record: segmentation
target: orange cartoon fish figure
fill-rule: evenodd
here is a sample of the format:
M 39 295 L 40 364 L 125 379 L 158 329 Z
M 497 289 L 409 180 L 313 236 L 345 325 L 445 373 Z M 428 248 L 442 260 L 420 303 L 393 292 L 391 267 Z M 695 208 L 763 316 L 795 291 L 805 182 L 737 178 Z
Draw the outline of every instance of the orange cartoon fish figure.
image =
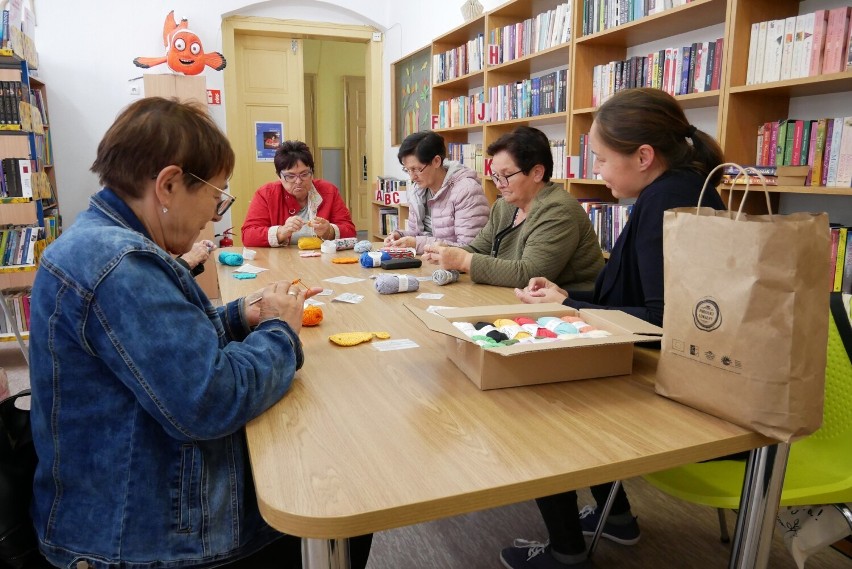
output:
M 163 40 L 166 51 L 165 57 L 137 57 L 133 61 L 136 66 L 146 69 L 166 62 L 173 71 L 187 75 L 199 75 L 207 65 L 217 71 L 224 69 L 227 63 L 223 55 L 217 52 L 205 53 L 200 39 L 196 34 L 188 29 L 188 21 L 184 17 L 179 24 L 175 21 L 173 10 L 166 17 L 163 32 Z

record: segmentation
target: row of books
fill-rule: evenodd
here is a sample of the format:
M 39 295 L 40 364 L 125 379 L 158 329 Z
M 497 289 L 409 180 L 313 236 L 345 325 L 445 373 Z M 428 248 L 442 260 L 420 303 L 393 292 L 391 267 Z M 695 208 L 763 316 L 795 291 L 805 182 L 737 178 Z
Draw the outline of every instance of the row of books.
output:
M 537 78 L 527 79 L 509 84 L 491 87 L 488 92 L 488 102 L 485 106 L 485 122 L 490 122 L 530 117 L 559 112 L 564 112 L 567 108 L 567 69 L 562 69 Z
M 11 289 L 4 292 L 4 297 L 9 315 L 12 318 L 19 332 L 28 332 L 30 323 L 30 313 L 31 289 Z M 13 334 L 12 322 L 4 315 L 0 315 L 0 335 L 6 335 Z
M 473 143 L 448 143 L 447 148 L 448 159 L 457 161 L 474 170 L 483 178 L 489 177 L 491 173 L 491 159 L 483 157 L 483 144 Z M 557 179 L 563 179 L 568 178 L 570 169 L 568 164 L 570 159 L 566 154 L 566 141 L 562 139 L 550 139 L 549 143 L 553 160 L 553 169 L 551 177 Z
M 483 145 L 479 143 L 447 143 L 447 159 L 459 162 L 477 172 L 484 172 L 484 164 Z
M 21 125 L 21 117 L 19 108 L 21 100 L 29 100 L 29 95 L 26 88 L 21 81 L 0 81 L 0 124 L 5 125 Z
M 583 36 L 621 25 L 691 2 L 693 0 L 583 0 Z
M 489 33 L 489 65 L 496 65 L 529 55 L 567 42 L 571 39 L 571 2 L 567 2 L 537 15 L 524 21 L 492 29 Z
M 577 171 L 577 177 L 583 179 L 595 179 L 596 177 L 593 172 L 594 168 L 595 155 L 591 150 L 588 133 L 584 133 L 579 135 L 579 161 Z
M 719 89 L 720 85 L 724 43 L 723 37 L 714 41 L 698 42 L 679 48 L 668 48 L 643 56 L 635 56 L 624 60 L 614 61 L 593 67 L 593 85 L 592 100 L 593 106 L 598 106 L 618 91 L 636 87 L 649 87 L 661 89 L 672 95 L 682 95 Z
M 831 235 L 831 245 L 829 261 L 829 271 L 830 291 L 837 292 L 852 293 L 852 234 L 849 227 L 833 227 L 830 229 Z
M 399 214 L 397 209 L 393 208 L 380 208 L 379 213 L 379 229 L 382 235 L 387 235 L 399 229 Z
M 568 177 L 567 167 L 566 146 L 566 141 L 563 139 L 549 140 L 551 153 L 553 158 L 553 171 L 551 177 L 557 179 L 564 179 Z
M 44 125 L 48 125 L 47 111 L 45 103 L 43 98 L 43 94 L 41 90 L 37 89 L 30 89 L 30 104 L 37 108 L 41 115 L 42 122 Z
M 479 34 L 474 38 L 456 48 L 443 53 L 433 55 L 432 70 L 432 79 L 434 85 L 446 81 L 480 70 L 484 69 L 484 55 L 485 47 L 483 34 Z
M 632 205 L 604 202 L 586 201 L 580 200 L 581 204 L 586 211 L 599 240 L 601 249 L 609 253 L 626 224 L 633 207 Z
M 39 227 L 21 226 L 19 227 L 10 227 L 0 230 L 0 260 L 0 266 L 31 265 L 35 263 L 36 256 L 35 245 L 37 241 L 43 239 L 43 228 Z
M 820 10 L 783 19 L 770 20 L 751 24 L 746 84 L 750 85 L 837 72 L 852 68 L 850 17 L 852 7 L 841 7 L 829 10 Z
M 26 158 L 3 158 L 0 162 L 0 197 L 14 197 L 33 198 L 33 193 L 32 176 L 35 169 L 35 162 Z
M 474 91 L 470 94 L 461 96 L 438 102 L 438 111 L 436 128 L 447 128 L 481 123 L 484 122 L 485 98 L 484 87 Z
M 407 185 L 407 181 L 391 177 L 378 176 L 375 188 L 374 201 L 380 203 L 387 205 L 397 205 L 407 203 L 407 197 L 406 193 Z
M 806 120 L 789 118 L 765 123 L 758 128 L 756 153 L 758 166 L 791 166 L 806 165 L 811 167 L 804 186 L 852 187 L 852 116 Z
M 34 135 L 36 154 L 36 158 L 39 164 L 46 166 L 50 166 L 53 164 L 52 141 L 49 131 L 46 131 L 42 134 L 38 134 Z

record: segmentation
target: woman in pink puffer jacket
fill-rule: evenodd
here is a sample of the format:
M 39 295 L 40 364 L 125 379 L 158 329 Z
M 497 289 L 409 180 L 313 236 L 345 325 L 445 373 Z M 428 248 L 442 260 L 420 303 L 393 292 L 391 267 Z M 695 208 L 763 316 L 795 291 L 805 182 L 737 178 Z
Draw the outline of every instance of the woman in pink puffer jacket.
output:
M 471 242 L 488 220 L 490 206 L 475 171 L 458 162 L 446 160 L 446 146 L 442 137 L 431 131 L 423 131 L 407 136 L 399 148 L 398 159 L 413 182 L 407 190 L 409 213 L 405 231 L 393 231 L 385 240 L 386 245 L 405 247 L 415 247 L 418 254 L 422 254 L 425 245 L 439 241 L 455 246 L 462 246 Z

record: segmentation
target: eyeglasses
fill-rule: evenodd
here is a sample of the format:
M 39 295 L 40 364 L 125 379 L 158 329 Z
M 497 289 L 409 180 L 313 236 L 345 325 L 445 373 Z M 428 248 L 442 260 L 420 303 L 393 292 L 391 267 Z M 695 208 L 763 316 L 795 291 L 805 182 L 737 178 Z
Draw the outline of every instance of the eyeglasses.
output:
M 301 179 L 302 181 L 306 181 L 311 179 L 313 175 L 313 171 L 309 170 L 298 174 L 291 173 L 287 173 L 279 174 L 282 180 L 287 183 L 294 183 L 297 179 Z
M 492 181 L 498 186 L 508 185 L 509 181 L 509 178 L 519 173 L 523 172 L 523 170 L 519 170 L 511 174 L 506 175 L 496 174 L 496 173 L 491 175 Z
M 410 169 L 405 167 L 402 168 L 402 171 L 406 174 L 410 176 L 415 174 L 418 175 L 423 173 L 423 171 L 431 165 L 431 163 L 419 168 L 414 168 Z
M 225 214 L 237 198 L 230 194 L 226 191 L 212 184 L 190 172 L 185 172 L 189 175 L 201 182 L 213 188 L 222 194 L 222 198 L 218 204 L 216 214 L 221 217 Z

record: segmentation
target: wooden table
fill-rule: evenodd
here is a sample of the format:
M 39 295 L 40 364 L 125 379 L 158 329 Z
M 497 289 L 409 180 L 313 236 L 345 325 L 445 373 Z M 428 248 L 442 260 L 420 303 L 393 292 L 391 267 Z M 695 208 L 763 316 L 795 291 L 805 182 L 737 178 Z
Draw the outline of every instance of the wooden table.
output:
M 633 375 L 482 392 L 446 358 L 444 337 L 429 330 L 403 306 L 469 306 L 516 303 L 511 289 L 472 284 L 464 274 L 459 282 L 443 287 L 422 281 L 418 292 L 379 296 L 370 277 L 385 271 L 330 263 L 333 256 L 356 256 L 351 250 L 315 258 L 300 258 L 296 249 L 259 249 L 252 264 L 270 269 L 253 280 L 235 280 L 232 267 L 218 265 L 220 286 L 224 301 L 242 296 L 273 280 L 300 278 L 309 285 L 334 289 L 334 296 L 319 296 L 325 316 L 320 326 L 301 330 L 306 359 L 289 394 L 246 427 L 260 510 L 269 524 L 280 531 L 306 538 L 305 566 L 337 567 L 347 565 L 346 537 L 472 512 L 769 445 L 752 455 L 759 489 L 747 488 L 746 497 L 758 500 L 754 508 L 744 504 L 730 567 L 762 567 L 758 558 L 768 523 L 769 538 L 778 501 L 771 493 L 782 477 L 787 455 L 764 437 L 656 395 L 652 387 L 658 352 L 637 348 Z M 329 343 L 328 335 L 350 331 L 388 331 L 393 339 L 412 339 L 420 348 L 380 352 L 370 343 L 344 348 Z M 365 296 L 360 304 L 333 303 L 330 299 L 346 291 Z M 367 279 L 348 285 L 326 283 L 322 279 L 342 275 Z M 433 266 L 403 271 L 411 275 L 430 276 Z M 446 294 L 441 300 L 416 299 L 421 292 Z

